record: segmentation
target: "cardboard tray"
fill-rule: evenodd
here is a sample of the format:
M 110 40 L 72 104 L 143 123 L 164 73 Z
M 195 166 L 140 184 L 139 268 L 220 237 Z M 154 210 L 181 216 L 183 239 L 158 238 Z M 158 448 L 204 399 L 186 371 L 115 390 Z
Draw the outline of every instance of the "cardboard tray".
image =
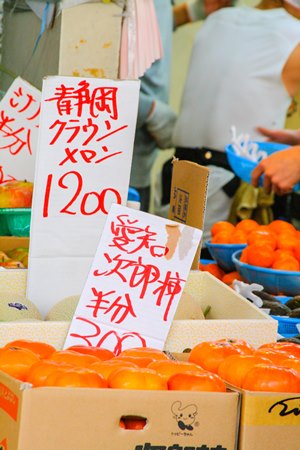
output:
M 191 294 L 201 309 L 205 310 L 206 306 L 212 306 L 206 320 L 197 320 L 188 318 L 192 315 L 187 304 L 186 313 L 187 320 L 174 320 L 166 341 L 165 349 L 171 352 L 182 352 L 187 348 L 191 348 L 201 341 L 225 338 L 237 338 L 244 339 L 255 347 L 267 343 L 276 341 L 277 335 L 278 322 L 267 315 L 223 283 L 207 272 L 191 271 L 185 289 L 187 293 Z M 70 324 L 69 322 L 57 322 L 37 321 L 35 322 L 1 322 L 0 327 L 0 347 L 14 339 L 20 338 L 45 341 L 53 345 L 58 349 L 62 349 Z M 26 270 L 10 270 L 0 274 L 0 290 L 9 290 L 23 295 L 26 291 Z
M 182 449 L 195 450 L 201 448 L 212 450 L 236 450 L 236 444 L 239 410 L 239 394 L 235 392 L 218 393 L 183 391 L 151 391 L 75 388 L 58 388 L 54 387 L 32 388 L 0 372 L 0 446 L 12 450 L 119 450 Z M 125 430 L 119 427 L 120 418 L 125 415 L 143 417 L 147 419 L 147 426 L 142 430 Z M 179 413 L 183 413 L 183 417 L 179 417 Z

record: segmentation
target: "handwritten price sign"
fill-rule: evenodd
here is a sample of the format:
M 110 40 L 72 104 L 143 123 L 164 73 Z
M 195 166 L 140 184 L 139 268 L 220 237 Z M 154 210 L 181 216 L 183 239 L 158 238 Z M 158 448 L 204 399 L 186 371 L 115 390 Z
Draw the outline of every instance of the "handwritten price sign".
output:
M 0 103 L 0 184 L 18 179 L 19 180 L 26 179 L 29 181 L 34 181 L 34 172 L 38 133 L 40 110 L 41 92 L 19 77 L 14 80 L 14 81 Z
M 203 233 L 197 229 L 115 204 L 110 209 L 103 233 L 65 343 L 65 347 L 77 344 L 81 345 L 100 346 L 111 349 L 117 354 L 126 348 L 146 346 L 163 349 L 165 341 L 181 295 L 197 248 Z
M 138 103 L 139 81 L 120 81 L 66 77 L 49 77 L 44 80 L 42 94 L 40 131 L 38 145 L 38 152 L 31 227 L 31 242 L 29 266 L 28 296 L 45 313 L 58 301 L 67 296 L 81 293 L 109 210 L 112 203 L 126 204 L 127 198 Z

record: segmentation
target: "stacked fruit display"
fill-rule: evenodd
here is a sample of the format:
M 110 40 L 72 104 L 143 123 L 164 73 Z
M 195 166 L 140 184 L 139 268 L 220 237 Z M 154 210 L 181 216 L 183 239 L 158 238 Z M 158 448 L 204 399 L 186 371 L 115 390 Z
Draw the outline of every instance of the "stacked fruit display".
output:
M 25 180 L 14 180 L 0 185 L 0 234 L 6 236 L 12 235 L 17 236 L 29 236 L 30 228 L 31 209 L 33 190 L 33 183 Z
M 148 347 L 127 349 L 116 356 L 112 351 L 102 348 L 79 346 L 72 346 L 65 350 L 57 350 L 47 343 L 24 340 L 14 340 L 0 349 L 0 370 L 19 380 L 31 383 L 33 387 L 49 386 L 64 387 L 87 387 L 121 389 L 156 390 L 181 390 L 226 392 L 226 382 L 237 387 L 252 391 L 300 393 L 300 345 L 292 342 L 276 342 L 263 345 L 256 349 L 243 340 L 235 339 L 221 339 L 221 340 L 202 342 L 193 347 L 188 356 L 188 361 L 173 360 L 162 351 Z

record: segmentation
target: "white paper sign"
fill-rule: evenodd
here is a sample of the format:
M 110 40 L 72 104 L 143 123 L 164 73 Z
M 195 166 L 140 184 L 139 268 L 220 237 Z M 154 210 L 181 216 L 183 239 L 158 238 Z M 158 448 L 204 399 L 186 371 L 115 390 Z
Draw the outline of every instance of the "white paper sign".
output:
M 109 213 L 91 269 L 66 339 L 65 348 L 74 345 L 88 345 L 109 348 L 117 354 L 126 348 L 146 346 L 163 349 L 170 327 L 202 234 L 200 230 L 146 213 L 114 204 Z
M 23 180 L 34 181 L 34 176 L 36 151 L 37 145 L 40 110 L 41 92 L 19 77 L 14 80 L 0 103 L 0 184 L 13 180 Z
M 30 238 L 29 266 L 27 292 L 27 297 L 38 306 L 42 314 L 46 314 L 54 304 L 68 296 L 81 294 L 100 238 L 107 214 L 112 203 L 126 204 L 136 123 L 139 89 L 139 81 L 115 81 L 106 79 L 67 77 L 49 77 L 44 80 L 42 93 L 41 116 Z

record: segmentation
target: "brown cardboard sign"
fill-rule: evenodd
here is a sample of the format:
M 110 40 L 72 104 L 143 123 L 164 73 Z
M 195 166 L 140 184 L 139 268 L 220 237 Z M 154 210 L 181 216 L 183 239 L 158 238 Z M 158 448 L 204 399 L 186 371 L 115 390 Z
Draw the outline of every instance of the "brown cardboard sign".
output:
M 207 190 L 209 171 L 206 167 L 200 165 L 189 161 L 174 159 L 173 164 L 172 178 L 170 200 L 170 207 L 168 217 L 170 219 L 203 230 L 207 194 Z M 192 267 L 192 269 L 197 270 L 199 261 L 201 245 L 200 244 L 195 256 Z

